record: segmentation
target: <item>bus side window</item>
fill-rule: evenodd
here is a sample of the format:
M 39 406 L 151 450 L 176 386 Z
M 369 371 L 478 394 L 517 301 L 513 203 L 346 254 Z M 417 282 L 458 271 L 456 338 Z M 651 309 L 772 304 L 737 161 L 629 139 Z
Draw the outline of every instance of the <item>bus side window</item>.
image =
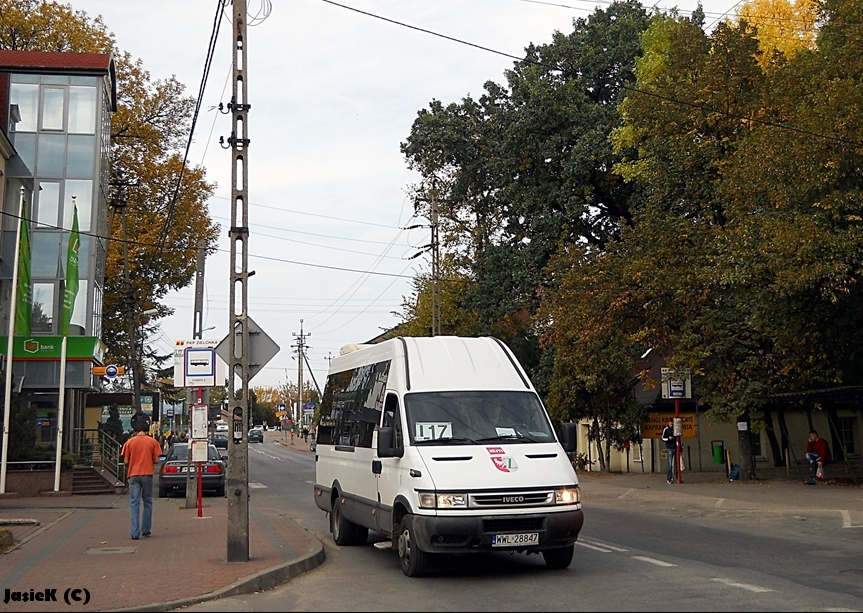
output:
M 388 394 L 386 398 L 384 409 L 383 424 L 384 427 L 392 427 L 395 433 L 394 440 L 396 448 L 403 448 L 403 440 L 399 406 L 398 396 L 394 394 Z

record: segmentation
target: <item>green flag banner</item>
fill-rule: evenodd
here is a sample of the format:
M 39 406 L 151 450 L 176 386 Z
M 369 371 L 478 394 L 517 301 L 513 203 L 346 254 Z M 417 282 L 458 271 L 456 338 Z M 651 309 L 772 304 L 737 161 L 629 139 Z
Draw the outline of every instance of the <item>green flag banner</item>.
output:
M 27 216 L 26 202 L 22 200 L 21 217 L 21 234 L 18 265 L 18 276 L 16 313 L 14 331 L 16 335 L 29 336 L 31 332 L 32 288 L 31 271 L 30 264 L 31 260 L 29 232 L 29 224 Z
M 74 207 L 72 226 L 68 245 L 66 265 L 66 275 L 60 332 L 61 336 L 68 336 L 70 324 L 74 309 L 79 286 L 79 260 L 80 238 L 78 220 L 77 205 L 73 205 Z

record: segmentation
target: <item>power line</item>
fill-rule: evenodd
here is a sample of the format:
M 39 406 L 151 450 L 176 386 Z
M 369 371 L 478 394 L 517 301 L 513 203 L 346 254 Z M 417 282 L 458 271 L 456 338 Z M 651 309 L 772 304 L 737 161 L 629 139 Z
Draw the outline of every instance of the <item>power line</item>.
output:
M 160 233 L 156 258 L 158 258 L 163 250 L 177 201 L 181 184 L 193 139 L 195 129 L 207 84 L 210 70 L 215 53 L 215 49 L 221 22 L 221 18 L 226 0 L 217 0 L 217 8 L 213 23 L 210 40 L 205 60 L 203 73 L 190 128 L 182 163 L 172 197 L 168 207 L 168 211 L 164 225 Z
M 290 213 L 322 218 L 333 220 L 392 229 L 402 229 L 398 226 L 395 226 L 359 220 L 319 214 L 281 207 L 277 207 L 249 202 L 250 206 Z M 223 196 L 212 196 L 212 198 L 227 200 L 231 200 Z
M 347 272 L 353 272 L 365 275 L 373 275 L 402 278 L 414 278 L 406 275 L 399 274 L 347 268 L 286 259 L 249 253 L 248 257 L 302 266 Z M 144 247 L 153 247 L 157 244 L 129 239 L 114 238 L 86 231 L 79 231 L 80 235 L 112 241 L 119 244 L 137 245 Z M 50 229 L 63 230 L 63 227 L 31 220 L 27 220 L 32 223 Z M 166 248 L 172 251 L 192 252 L 196 251 L 196 246 Z M 20 215 L 0 210 L 0 214 L 14 219 L 20 219 Z M 227 249 L 216 248 L 214 252 L 230 253 Z
M 796 133 L 823 139 L 857 148 L 863 145 L 862 143 L 845 139 L 771 121 L 729 112 L 715 107 L 677 99 L 672 97 L 622 84 L 617 86 L 622 90 L 639 94 L 707 112 L 721 115 L 730 118 Z M 401 22 L 335 2 L 331 0 L 320 0 L 323 2 L 406 28 L 418 31 L 515 60 L 522 63 L 541 67 L 566 74 L 562 67 L 541 62 L 524 57 L 520 57 L 504 52 Z
M 351 238 L 342 236 L 330 235 L 312 232 L 296 230 L 268 224 L 249 223 L 250 227 L 256 227 L 267 228 L 273 230 L 277 230 L 294 234 L 299 234 L 324 238 L 329 238 L 341 241 L 346 241 L 380 245 L 389 245 L 390 241 L 376 241 L 372 240 Z M 228 220 L 228 218 L 223 216 L 211 215 L 213 219 Z
M 260 232 L 256 232 L 254 236 L 260 236 L 293 243 L 344 252 L 370 256 L 378 257 L 378 254 L 368 252 L 353 250 L 335 246 L 309 242 L 287 237 L 278 236 Z M 402 260 L 403 258 L 396 256 L 380 256 L 389 259 L 393 259 Z M 226 219 L 222 217 L 214 216 L 212 218 L 221 219 Z

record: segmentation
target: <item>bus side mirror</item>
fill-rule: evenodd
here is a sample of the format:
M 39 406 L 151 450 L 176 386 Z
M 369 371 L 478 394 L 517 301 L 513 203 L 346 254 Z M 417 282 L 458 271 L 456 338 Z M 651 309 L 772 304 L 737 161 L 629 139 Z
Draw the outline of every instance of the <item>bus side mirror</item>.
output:
M 395 430 L 391 427 L 379 427 L 377 434 L 377 454 L 379 458 L 396 457 L 403 457 L 404 450 L 400 448 L 395 448 Z
M 573 453 L 577 451 L 577 424 L 573 423 L 562 423 L 562 439 L 561 443 L 563 448 L 566 453 Z

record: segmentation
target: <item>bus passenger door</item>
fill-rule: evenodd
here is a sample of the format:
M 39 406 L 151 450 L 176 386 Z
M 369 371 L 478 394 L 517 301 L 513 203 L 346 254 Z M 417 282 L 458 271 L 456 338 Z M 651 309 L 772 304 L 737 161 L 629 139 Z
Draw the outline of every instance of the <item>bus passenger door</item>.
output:
M 392 529 L 392 509 L 393 501 L 400 491 L 402 458 L 394 457 L 392 458 L 378 458 L 381 473 L 377 475 L 379 509 L 377 516 L 378 531 L 391 535 Z M 404 448 L 403 427 L 401 421 L 401 414 L 398 396 L 394 393 L 388 393 L 385 401 L 382 420 L 382 427 L 393 427 L 395 435 L 395 447 Z

